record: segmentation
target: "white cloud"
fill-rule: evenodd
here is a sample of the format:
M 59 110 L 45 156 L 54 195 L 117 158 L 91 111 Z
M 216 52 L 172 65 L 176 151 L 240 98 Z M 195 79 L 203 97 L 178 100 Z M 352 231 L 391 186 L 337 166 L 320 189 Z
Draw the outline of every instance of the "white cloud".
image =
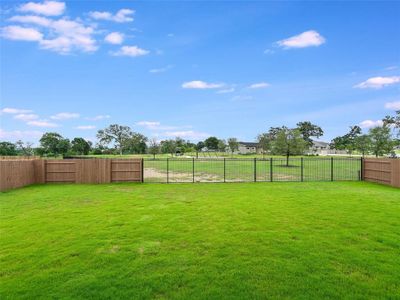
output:
M 385 108 L 387 109 L 396 110 L 400 110 L 400 101 L 396 101 L 392 102 L 389 102 L 385 103 Z
M 62 112 L 52 116 L 50 118 L 54 120 L 60 120 L 75 119 L 80 117 L 81 116 L 77 113 Z
M 26 41 L 41 41 L 43 37 L 43 34 L 37 30 L 33 28 L 27 28 L 19 26 L 11 25 L 13 26 L 7 26 L 2 28 L 1 31 L 1 36 L 7 39 L 13 40 Z
M 172 65 L 168 65 L 168 66 L 161 68 L 150 69 L 149 72 L 152 73 L 160 73 L 165 72 L 173 67 Z
M 97 50 L 96 40 L 93 38 L 94 32 L 94 28 L 90 26 L 85 26 L 79 19 L 75 20 L 69 20 L 65 18 L 57 20 L 53 20 L 48 18 L 35 16 L 15 16 L 9 19 L 11 21 L 27 24 L 32 24 L 40 26 L 47 31 L 45 34 L 33 28 L 29 28 L 17 26 L 7 26 L 2 29 L 2 36 L 9 39 L 31 41 L 38 41 L 41 48 L 54 51 L 63 54 L 69 53 L 73 50 L 79 50 L 85 52 L 92 52 Z
M 59 125 L 55 123 L 49 122 L 46 120 L 39 120 L 35 121 L 36 120 L 32 121 L 28 121 L 27 124 L 28 125 L 38 127 L 46 127 L 50 128 L 59 127 Z
M 161 123 L 157 121 L 141 121 L 136 123 L 137 126 L 141 126 L 147 128 L 145 129 L 154 130 L 175 130 L 181 128 L 191 128 L 191 126 L 179 126 L 181 127 L 175 126 L 161 125 Z
M 8 139 L 12 140 L 27 139 L 35 139 L 40 137 L 43 133 L 39 131 L 22 131 L 18 130 L 10 131 L 6 131 L 0 128 L 0 139 Z
M 249 88 L 254 89 L 266 88 L 270 86 L 270 84 L 265 82 L 261 82 L 259 83 L 255 83 L 250 85 Z
M 383 124 L 382 120 L 375 120 L 377 121 L 371 120 L 365 120 L 361 122 L 360 122 L 359 126 L 362 128 L 369 128 L 376 127 L 384 125 Z
M 8 19 L 8 21 L 14 22 L 25 23 L 33 24 L 46 27 L 50 26 L 52 20 L 45 17 L 29 15 L 23 15 L 25 16 L 20 15 L 16 15 Z
M 370 78 L 365 81 L 358 84 L 353 87 L 357 88 L 370 88 L 379 89 L 383 87 L 395 84 L 400 83 L 400 76 L 392 76 L 390 77 L 374 77 Z
M 113 44 L 120 44 L 122 43 L 124 39 L 124 35 L 122 33 L 116 32 L 112 32 L 107 35 L 104 40 L 108 43 Z
M 108 119 L 112 116 L 108 115 L 98 115 L 94 117 L 89 117 L 85 118 L 88 120 L 95 121 L 106 119 Z
M 194 81 L 186 82 L 182 84 L 182 88 L 189 89 L 211 89 L 220 88 L 224 86 L 224 84 L 220 83 L 208 83 L 203 81 L 197 80 Z
M 38 115 L 34 114 L 18 114 L 14 116 L 14 119 L 25 121 L 25 122 L 38 119 L 39 117 Z
M 315 46 L 319 46 L 325 43 L 325 38 L 322 36 L 317 32 L 313 30 L 311 30 L 302 33 L 298 35 L 282 40 L 278 41 L 277 44 L 279 46 L 287 49 L 292 48 L 302 48 Z
M 216 93 L 220 94 L 231 93 L 235 91 L 235 88 L 231 87 L 233 88 L 223 89 L 216 92 Z
M 1 113 L 14 114 L 24 114 L 32 112 L 32 110 L 21 109 L 13 108 L 3 108 L 2 110 L 1 108 Z
M 64 2 L 52 1 L 44 1 L 43 3 L 39 3 L 31 2 L 21 5 L 18 10 L 22 11 L 23 12 L 28 12 L 49 16 L 57 16 L 63 14 L 65 10 L 66 6 Z
M 186 131 L 169 131 L 165 133 L 166 136 L 171 137 L 180 137 L 180 138 L 196 140 L 202 139 L 210 136 L 208 133 L 198 132 L 190 130 Z
M 120 23 L 131 22 L 134 20 L 132 16 L 135 12 L 134 10 L 128 9 L 120 9 L 117 13 L 113 15 L 113 14 L 109 12 L 105 12 L 93 11 L 89 13 L 90 17 L 96 20 L 105 20 L 112 21 Z
M 76 129 L 83 130 L 89 130 L 94 129 L 97 127 L 93 125 L 81 125 L 83 126 L 79 126 L 75 127 Z
M 127 56 L 134 57 L 141 56 L 149 54 L 149 51 L 144 49 L 142 49 L 137 46 L 124 46 L 120 48 L 120 50 L 111 53 L 112 55 L 117 56 Z

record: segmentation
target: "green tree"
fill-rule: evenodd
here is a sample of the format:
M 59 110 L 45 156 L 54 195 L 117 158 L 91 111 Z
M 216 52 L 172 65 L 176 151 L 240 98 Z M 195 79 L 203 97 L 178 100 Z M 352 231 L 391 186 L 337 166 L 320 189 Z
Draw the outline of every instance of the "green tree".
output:
M 231 153 L 233 157 L 233 153 L 238 150 L 239 147 L 239 143 L 237 139 L 235 138 L 228 138 L 227 143 L 228 141 L 228 146 L 231 152 Z
M 10 142 L 2 141 L 4 142 L 0 142 L 0 155 L 3 156 L 14 156 L 18 154 L 17 152 L 16 145 Z
M 131 132 L 129 137 L 124 140 L 122 146 L 124 151 L 129 152 L 127 153 L 141 154 L 146 153 L 147 147 L 146 141 L 147 143 L 147 137 L 139 133 L 133 132 Z
M 289 166 L 289 157 L 292 155 L 299 155 L 303 154 L 307 146 L 306 142 L 303 138 L 299 130 L 297 129 L 292 129 L 282 128 L 277 134 L 275 140 L 273 141 L 273 145 L 272 149 L 274 154 L 282 155 L 286 155 L 286 166 Z
M 350 155 L 351 155 L 354 150 L 356 150 L 356 138 L 360 135 L 362 131 L 360 127 L 356 125 L 357 126 L 351 126 L 349 132 L 343 136 L 340 136 L 333 139 L 331 143 L 331 148 L 339 150 L 347 150 Z
M 29 156 L 33 155 L 34 151 L 32 147 L 33 143 L 29 142 L 24 142 L 20 140 L 19 140 L 15 143 L 18 153 L 25 156 Z
M 381 121 L 383 121 L 383 125 L 388 126 L 390 126 L 393 130 L 393 134 L 398 138 L 396 139 L 400 139 L 400 110 L 397 110 L 395 116 L 387 116 Z
M 175 140 L 174 140 L 168 139 L 170 140 L 165 140 L 161 141 L 161 152 L 164 153 L 170 153 L 172 157 L 176 151 L 176 145 Z
M 160 146 L 158 142 L 157 143 L 157 139 L 154 138 L 149 141 L 149 143 L 148 152 L 153 155 L 153 159 L 157 158 L 156 157 L 156 154 L 159 154 L 160 150 Z
M 369 135 L 365 134 L 358 136 L 355 139 L 355 149 L 361 153 L 363 157 L 370 151 L 371 147 L 371 139 Z
M 306 142 L 308 147 L 311 147 L 313 144 L 313 139 L 312 141 L 311 137 L 320 138 L 324 133 L 321 127 L 312 123 L 308 121 L 303 121 L 305 122 L 301 122 L 297 123 L 297 128 L 303 137 L 303 138 Z
M 207 138 L 204 142 L 206 148 L 207 147 L 208 150 L 214 150 L 214 151 L 218 150 L 219 139 L 216 137 L 211 137 Z
M 75 137 L 71 142 L 71 150 L 72 150 L 74 154 L 83 155 L 87 155 L 91 149 L 91 142 L 84 139 L 80 137 Z
M 111 124 L 106 128 L 98 131 L 97 136 L 98 140 L 99 139 L 100 144 L 107 145 L 113 142 L 120 155 L 123 153 L 123 147 L 125 143 L 126 145 L 127 140 L 132 137 L 132 132 L 129 126 L 123 126 L 116 124 Z
M 67 153 L 70 148 L 70 144 L 69 140 L 63 137 L 59 134 L 55 132 L 50 132 L 43 134 L 43 135 L 40 140 L 40 145 L 41 147 L 40 152 L 43 155 L 53 156 L 64 155 Z
M 271 144 L 272 142 L 270 133 L 262 133 L 257 136 L 258 147 L 262 150 L 263 158 L 265 157 L 265 152 L 266 154 L 268 150 L 271 150 Z
M 227 145 L 225 141 L 226 140 L 220 139 L 218 142 L 218 151 L 221 152 L 226 152 Z
M 389 153 L 393 150 L 394 142 L 391 136 L 391 134 L 389 126 L 383 125 L 385 126 L 380 126 L 372 128 L 369 131 L 369 135 L 371 142 L 371 150 L 373 154 L 377 157 L 382 156 Z
M 203 141 L 199 141 L 196 145 L 196 151 L 202 151 L 203 148 L 205 148 L 205 143 Z

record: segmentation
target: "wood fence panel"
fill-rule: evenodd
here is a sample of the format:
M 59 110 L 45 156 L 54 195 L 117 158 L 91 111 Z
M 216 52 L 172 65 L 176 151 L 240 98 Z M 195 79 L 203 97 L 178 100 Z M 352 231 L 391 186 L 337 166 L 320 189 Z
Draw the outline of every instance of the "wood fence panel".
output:
M 143 178 L 142 177 L 142 160 L 135 160 L 113 159 L 111 163 L 111 182 L 122 182 L 126 181 L 141 182 Z
M 17 188 L 32 184 L 36 182 L 33 160 L 0 160 L 0 191 Z
M 391 185 L 395 187 L 400 187 L 400 159 L 378 159 L 366 158 L 363 162 L 363 179 L 366 181 L 375 182 L 388 185 Z
M 76 182 L 76 164 L 75 160 L 46 160 L 45 167 L 45 182 L 73 183 Z

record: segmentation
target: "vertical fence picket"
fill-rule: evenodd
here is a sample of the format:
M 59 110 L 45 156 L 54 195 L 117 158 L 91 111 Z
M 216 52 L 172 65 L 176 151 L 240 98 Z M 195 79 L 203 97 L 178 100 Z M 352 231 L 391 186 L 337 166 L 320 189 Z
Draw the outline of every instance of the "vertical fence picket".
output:
M 254 158 L 254 182 L 257 182 L 257 158 Z
M 331 181 L 334 181 L 334 159 L 335 158 L 331 157 L 331 169 L 330 167 L 331 171 Z
M 304 161 L 302 156 L 301 158 L 301 182 L 305 181 L 304 180 Z
M 271 156 L 270 161 L 270 181 L 273 182 L 273 159 Z

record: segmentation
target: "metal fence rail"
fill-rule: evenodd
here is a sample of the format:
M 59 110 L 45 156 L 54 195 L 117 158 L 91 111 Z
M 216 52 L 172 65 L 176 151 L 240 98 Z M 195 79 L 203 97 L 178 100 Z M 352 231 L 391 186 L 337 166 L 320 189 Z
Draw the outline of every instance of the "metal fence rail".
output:
M 291 159 L 287 162 L 286 158 L 245 159 L 227 158 L 218 159 L 208 158 L 174 158 L 152 159 L 144 159 L 144 182 L 170 183 L 197 182 L 263 182 L 286 181 L 354 181 L 361 180 L 362 168 L 362 159 L 358 158 L 338 158 L 296 157 Z

